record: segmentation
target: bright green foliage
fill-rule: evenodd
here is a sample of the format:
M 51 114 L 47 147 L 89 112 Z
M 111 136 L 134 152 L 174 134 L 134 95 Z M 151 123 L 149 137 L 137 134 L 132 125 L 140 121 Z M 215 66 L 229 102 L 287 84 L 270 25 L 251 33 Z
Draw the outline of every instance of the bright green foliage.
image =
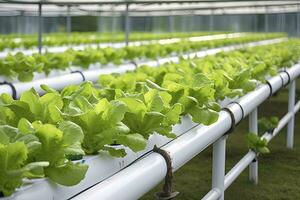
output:
M 57 46 L 69 44 L 79 45 L 80 44 L 87 44 L 107 42 L 121 42 L 125 41 L 125 34 L 121 32 L 112 34 L 111 33 L 103 32 L 99 33 L 95 32 L 72 32 L 71 35 L 64 33 L 43 33 L 43 46 Z M 157 33 L 131 32 L 130 35 L 130 41 L 156 40 L 160 39 L 177 38 L 184 38 L 194 36 L 210 35 L 228 33 L 226 32 L 190 32 L 186 33 L 182 32 L 163 33 L 157 34 Z M 7 34 L 3 35 L 0 35 L 0 51 L 6 48 L 10 49 L 19 48 L 24 48 L 26 49 L 38 46 L 35 34 L 24 35 L 12 34 L 8 35 Z
M 85 154 L 96 154 L 100 151 L 105 151 L 115 157 L 123 157 L 129 149 L 135 152 L 143 150 L 149 137 L 155 133 L 171 138 L 176 137 L 172 132 L 172 126 L 180 122 L 180 117 L 186 115 L 191 116 L 193 121 L 205 125 L 209 125 L 217 121 L 221 107 L 218 102 L 226 98 L 236 98 L 254 89 L 268 77 L 274 75 L 279 68 L 292 65 L 300 55 L 300 51 L 296 41 L 218 54 L 213 56 L 185 60 L 181 60 L 178 64 L 170 63 L 154 68 L 146 66 L 140 67 L 133 71 L 122 74 L 100 75 L 98 86 L 90 82 L 85 82 L 79 85 L 71 85 L 66 87 L 61 91 L 57 91 L 45 85 L 40 86 L 46 93 L 40 97 L 34 89 L 24 92 L 19 100 L 14 100 L 7 94 L 0 95 L 0 153 L 1 157 L 0 168 L 0 192 L 9 195 L 18 187 L 22 186 L 22 178 L 28 178 L 47 177 L 57 183 L 68 186 L 76 184 L 82 180 L 87 170 L 87 166 L 80 163 L 75 163 L 70 160 L 81 158 Z M 248 147 L 259 153 L 268 153 L 267 141 L 252 134 L 248 134 Z M 278 120 L 272 118 L 270 122 L 260 121 L 268 129 L 276 127 Z M 4 164 L 6 161 L 18 163 L 14 167 Z M 11 169 L 19 171 L 11 174 Z M 11 158 L 3 157 L 11 154 Z
M 127 107 L 124 103 L 115 100 L 110 102 L 106 99 L 101 99 L 96 105 L 89 104 L 89 106 L 79 104 L 77 108 L 80 109 L 82 114 L 71 116 L 70 115 L 70 119 L 80 125 L 83 129 L 85 135 L 84 140 L 82 145 L 86 152 L 90 154 L 94 154 L 101 150 L 104 150 L 105 145 L 110 144 L 116 143 L 131 147 L 132 145 L 131 139 L 137 141 L 137 147 L 133 146 L 133 150 L 139 151 L 143 149 L 146 145 L 146 141 L 142 138 L 142 139 L 137 135 L 130 135 L 129 130 L 121 121 L 124 117 L 125 112 L 127 111 Z M 88 104 L 87 100 L 84 102 Z
M 65 121 L 60 123 L 57 129 L 56 125 L 48 124 L 43 124 L 37 120 L 32 124 L 24 118 L 20 118 L 17 128 L 7 125 L 0 125 L 0 161 L 0 191 L 4 193 L 4 195 L 9 195 L 18 187 L 22 185 L 22 178 L 35 178 L 48 177 L 58 183 L 64 185 L 70 186 L 79 183 L 84 177 L 88 167 L 82 164 L 75 164 L 67 160 L 67 155 L 83 155 L 84 153 L 81 147 L 81 142 L 83 138 L 83 134 L 81 128 L 77 125 L 71 122 Z M 66 169 L 68 173 L 64 172 Z
M 255 134 L 251 133 L 250 132 L 247 136 L 247 142 L 248 148 L 256 152 L 257 153 L 263 153 L 261 154 L 269 153 L 270 151 L 267 147 L 268 143 L 266 139 L 264 138 L 262 138 Z
M 42 72 L 44 64 L 36 60 L 34 56 L 25 56 L 23 53 L 19 52 L 15 55 L 8 54 L 3 60 L 0 60 L 0 66 L 1 74 L 11 78 L 15 76 L 17 76 L 18 79 L 23 82 L 31 81 L 33 78 L 33 72 Z
M 10 195 L 14 192 L 15 188 L 22 186 L 22 178 L 35 175 L 35 171 L 43 170 L 41 169 L 48 166 L 48 162 L 33 162 L 26 165 L 26 161 L 28 154 L 28 150 L 26 146 L 23 142 L 17 142 L 13 143 L 8 143 L 6 144 L 0 143 L 0 191 L 6 196 Z
M 26 118 L 32 122 L 36 120 L 39 120 L 43 122 L 50 123 L 54 123 L 58 122 L 62 120 L 60 110 L 63 106 L 63 102 L 59 94 L 55 93 L 48 93 L 39 98 L 39 96 L 34 89 L 32 89 L 27 91 L 22 94 L 20 100 L 13 100 L 12 97 L 7 94 L 2 94 L 0 97 L 0 102 L 2 106 L 10 109 L 13 113 L 14 120 L 13 126 L 22 118 Z
M 262 133 L 269 132 L 273 132 L 273 131 L 278 125 L 279 121 L 278 117 L 271 117 L 269 118 L 264 117 L 260 118 L 258 122 L 259 126 L 259 131 Z
M 173 105 L 170 105 L 171 99 L 171 95 L 166 92 L 158 91 L 154 89 L 151 89 L 144 94 L 139 94 L 134 96 L 126 95 L 126 94 L 118 99 L 126 104 L 128 108 L 128 112 L 125 114 L 123 122 L 127 125 L 132 133 L 138 133 L 142 135 L 147 139 L 154 132 L 164 135 L 168 137 L 172 137 L 176 136 L 171 133 L 171 125 L 175 124 L 179 122 L 179 117 L 182 112 L 182 108 L 181 104 L 177 103 Z
M 181 54 L 190 52 L 191 51 L 198 51 L 203 49 L 242 43 L 253 41 L 259 41 L 259 40 L 276 38 L 284 36 L 283 34 L 258 34 L 249 34 L 236 38 L 219 40 L 192 42 L 185 40 L 176 43 L 161 45 L 156 43 L 132 47 L 116 48 L 106 47 L 108 48 L 86 48 L 83 50 L 76 51 L 72 49 L 69 49 L 61 53 L 51 53 L 39 54 L 37 53 L 29 56 L 25 55 L 21 52 L 19 52 L 14 56 L 10 54 L 0 61 L 0 75 L 3 75 L 9 78 L 16 78 L 20 81 L 25 82 L 31 81 L 34 76 L 34 72 L 44 72 L 47 76 L 53 69 L 64 70 L 72 66 L 79 66 L 83 68 L 89 68 L 90 64 L 99 63 L 106 66 L 109 63 L 114 63 L 115 65 L 119 65 L 124 62 L 133 61 L 144 58 L 151 59 L 155 59 L 159 57 L 165 57 L 173 53 Z M 261 69 L 258 69 L 258 73 L 260 74 Z M 263 69 L 268 67 L 262 66 Z

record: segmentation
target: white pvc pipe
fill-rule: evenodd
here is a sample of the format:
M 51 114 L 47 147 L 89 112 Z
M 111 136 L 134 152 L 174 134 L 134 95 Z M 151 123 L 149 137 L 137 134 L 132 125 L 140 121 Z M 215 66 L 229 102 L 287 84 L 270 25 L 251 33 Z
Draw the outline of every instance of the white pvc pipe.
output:
M 244 108 L 244 116 L 247 116 L 250 112 L 258 106 L 255 105 L 259 105 L 266 99 L 270 96 L 270 87 L 266 84 L 265 84 L 258 87 L 260 88 L 255 91 L 259 91 L 260 95 L 259 93 L 260 98 L 258 98 L 254 95 L 251 93 L 246 94 L 244 97 L 239 100 L 238 101 L 240 105 Z M 279 90 L 282 86 L 288 83 L 288 79 L 286 79 L 287 75 L 288 74 L 282 72 L 277 76 L 273 77 L 267 81 L 272 85 L 272 90 L 273 94 Z M 291 80 L 294 80 L 300 73 L 300 68 L 299 64 L 297 64 L 292 67 L 287 69 L 287 73 L 289 73 Z M 282 80 L 280 76 L 284 77 Z
M 250 114 L 249 117 L 249 132 L 252 134 L 258 135 L 258 119 L 257 121 L 258 116 L 257 111 L 259 109 L 255 108 Z M 253 182 L 254 184 L 258 184 L 258 162 L 256 159 L 256 161 L 251 163 L 249 167 L 249 180 Z
M 254 159 L 256 158 L 256 154 L 255 152 L 250 150 L 231 170 L 226 174 L 225 179 L 225 191 L 236 179 L 247 167 L 247 166 L 251 164 Z M 300 101 L 298 101 L 293 111 L 289 112 L 280 120 L 278 125 L 274 130 L 272 134 L 268 133 L 268 132 L 263 135 L 262 138 L 264 138 L 269 142 L 286 126 L 294 114 L 295 114 L 299 111 L 300 107 Z
M 164 178 L 166 171 L 166 167 L 164 159 L 158 153 L 151 153 L 150 155 L 140 159 L 140 160 L 118 173 L 75 197 L 73 198 L 76 200 L 94 200 L 102 199 L 111 200 L 116 199 L 121 196 L 123 200 L 127 200 L 137 199 L 154 187 Z M 231 119 L 229 114 L 225 111 L 221 111 L 217 122 L 209 126 L 198 126 L 166 145 L 163 149 L 170 153 L 172 160 L 173 172 L 178 169 L 208 146 L 214 142 L 230 129 L 231 125 Z M 244 110 L 249 110 L 249 108 L 255 108 L 269 97 L 270 89 L 265 85 L 241 98 L 240 101 Z M 242 120 L 235 116 L 241 116 L 242 110 L 236 108 L 240 107 L 235 105 L 228 105 L 236 118 L 236 123 Z M 294 77 L 298 76 L 300 73 L 300 65 L 296 65 L 290 70 L 296 73 Z M 279 80 L 281 85 L 281 78 L 275 77 L 270 79 L 270 83 L 276 85 Z M 252 99 L 252 101 L 248 101 L 247 99 Z M 277 92 L 274 89 L 273 92 Z
M 225 191 L 236 179 L 248 166 L 255 158 L 256 157 L 256 153 L 252 151 L 249 151 L 232 169 L 226 174 L 225 179 L 224 186 L 225 184 Z
M 203 200 L 219 200 L 217 199 L 221 196 L 221 192 L 218 190 L 220 189 L 214 188 L 208 192 L 202 199 Z
M 220 200 L 224 200 L 224 188 L 225 170 L 226 150 L 226 137 L 228 136 L 223 136 L 217 140 L 213 145 L 213 154 L 212 181 L 212 188 L 217 188 L 220 192 L 220 197 L 217 199 Z
M 45 84 L 55 89 L 59 90 L 64 88 L 65 86 L 73 84 L 78 84 L 82 83 L 83 79 L 81 75 L 78 73 L 73 73 L 71 74 L 70 74 L 62 76 L 54 77 L 43 79 L 37 80 L 33 82 L 25 83 L 14 83 L 17 93 L 17 98 L 20 98 L 21 94 L 25 91 L 29 90 L 30 88 L 34 88 L 39 94 L 43 94 L 44 92 L 40 87 L 40 85 Z M 0 93 L 4 93 L 2 91 L 2 85 L 0 90 L 1 92 Z M 8 92 L 11 93 L 12 91 Z
M 288 124 L 287 131 L 287 148 L 292 149 L 294 144 L 294 115 L 293 115 Z M 295 100 L 296 83 L 294 79 L 289 85 L 289 92 L 288 107 L 288 111 L 290 112 L 294 110 Z
M 126 168 L 117 174 L 107 179 L 86 191 L 73 198 L 75 200 L 87 200 L 85 199 L 94 200 L 102 199 L 109 200 L 114 200 L 122 196 L 122 200 L 130 200 L 137 199 L 154 187 L 161 181 L 162 181 L 166 174 L 166 166 L 165 161 L 158 153 L 151 153 L 150 155 L 140 159 L 139 161 Z M 230 128 L 231 119 L 227 112 L 221 111 L 219 119 L 214 125 L 198 128 L 200 127 L 196 127 L 167 145 L 163 149 L 170 153 L 172 160 L 173 171 L 178 169 L 222 135 Z
M 268 133 L 263 135 L 262 137 L 266 139 L 268 142 L 276 136 L 290 121 L 299 110 L 300 108 L 300 101 L 298 101 L 293 110 L 293 111 L 288 112 L 287 114 L 283 116 L 281 120 L 279 121 L 278 125 L 274 130 L 272 134 L 268 134 Z

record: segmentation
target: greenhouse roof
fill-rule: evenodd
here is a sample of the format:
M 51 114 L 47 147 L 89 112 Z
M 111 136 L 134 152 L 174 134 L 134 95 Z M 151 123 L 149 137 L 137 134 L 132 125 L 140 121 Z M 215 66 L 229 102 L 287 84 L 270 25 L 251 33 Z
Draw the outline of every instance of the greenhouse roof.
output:
M 82 15 L 96 15 L 109 16 L 122 15 L 126 9 L 126 3 L 130 3 L 130 16 L 153 16 L 176 15 L 200 15 L 221 14 L 242 14 L 265 13 L 283 13 L 298 12 L 299 10 L 300 1 L 221 1 L 195 1 L 188 0 L 184 1 L 168 0 L 161 1 L 155 0 L 134 0 L 130 1 L 110 0 L 89 0 L 85 1 L 81 0 L 46 0 L 42 1 L 38 0 L 0 0 L 0 15 L 4 16 L 19 15 L 37 15 L 38 7 L 36 4 L 42 3 L 42 8 L 43 16 L 65 16 L 69 14 L 73 16 Z

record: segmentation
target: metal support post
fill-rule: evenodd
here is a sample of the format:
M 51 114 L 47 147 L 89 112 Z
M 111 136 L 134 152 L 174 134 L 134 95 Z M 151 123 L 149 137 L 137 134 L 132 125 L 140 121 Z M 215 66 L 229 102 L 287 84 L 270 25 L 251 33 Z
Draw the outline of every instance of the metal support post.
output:
M 67 7 L 67 16 L 66 20 L 67 30 L 68 37 L 70 37 L 71 33 L 71 18 L 70 13 L 71 7 L 69 4 Z
M 256 108 L 250 113 L 249 118 L 249 132 L 253 134 L 258 135 L 258 115 L 257 108 Z M 258 184 L 258 162 L 259 161 L 255 160 L 249 165 L 249 180 L 253 182 L 254 184 Z
M 269 32 L 269 27 L 268 14 L 268 7 L 265 7 L 265 32 Z
M 171 32 L 171 34 L 174 30 L 174 15 L 173 17 L 172 12 L 168 17 L 168 24 L 169 32 Z
M 42 31 L 43 27 L 42 12 L 42 5 L 40 2 L 38 5 L 38 50 L 40 54 L 42 51 Z
M 297 34 L 298 38 L 300 35 L 300 23 L 299 25 L 300 21 L 300 5 L 298 5 L 297 8 L 297 15 L 296 20 Z
M 212 176 L 212 188 L 216 188 L 220 190 L 221 194 L 221 197 L 218 199 L 220 200 L 224 200 L 224 190 L 225 170 L 225 166 L 226 146 L 226 140 L 227 136 L 222 136 L 221 138 L 216 141 L 213 145 L 213 157 Z
M 209 29 L 210 31 L 214 31 L 214 10 L 211 10 L 211 15 L 209 17 Z
M 129 42 L 130 24 L 129 9 L 129 4 L 126 4 L 125 19 L 125 43 L 127 47 Z

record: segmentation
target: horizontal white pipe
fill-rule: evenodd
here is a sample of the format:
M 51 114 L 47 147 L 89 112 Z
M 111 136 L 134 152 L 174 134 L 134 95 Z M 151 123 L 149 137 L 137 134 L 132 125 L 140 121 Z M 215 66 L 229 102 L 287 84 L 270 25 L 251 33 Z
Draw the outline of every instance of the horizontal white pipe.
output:
M 55 77 L 45 78 L 26 83 L 20 82 L 12 84 L 16 87 L 17 95 L 18 99 L 22 93 L 30 88 L 34 88 L 39 94 L 43 94 L 44 92 L 40 87 L 41 84 L 45 84 L 54 89 L 58 90 L 62 89 L 68 85 L 75 84 L 80 84 L 83 80 L 82 76 L 78 73 L 73 73 Z M 187 58 L 191 55 L 199 57 L 203 57 L 207 55 L 210 55 L 218 53 L 222 51 L 230 51 L 242 48 L 246 46 L 259 46 L 263 45 L 279 43 L 288 40 L 285 38 L 275 39 L 262 41 L 254 42 L 247 43 L 243 45 L 234 45 L 206 50 L 184 55 L 185 58 Z M 83 71 L 86 80 L 94 82 L 98 80 L 99 75 L 103 74 L 114 73 L 123 73 L 126 71 L 135 70 L 135 64 L 126 64 L 118 67 L 97 69 L 98 70 Z M 174 57 L 162 58 L 157 61 L 150 61 L 137 64 L 140 65 L 147 65 L 153 67 L 166 63 L 171 62 L 179 62 L 179 56 L 172 56 Z M 0 94 L 5 93 L 12 94 L 12 90 L 5 85 L 0 85 Z
M 73 198 L 77 200 L 82 199 L 96 200 L 101 199 L 110 200 L 118 199 L 118 197 L 122 196 L 122 200 L 130 200 L 137 199 L 159 183 L 166 176 L 166 164 L 164 158 L 160 155 L 156 153 L 151 153 L 150 155 L 143 158 L 110 178 L 107 179 L 79 195 Z M 167 145 L 164 149 L 170 153 L 172 160 L 173 171 L 177 169 L 197 154 L 197 152 L 201 151 L 218 138 L 230 128 L 230 118 L 227 112 L 222 111 L 217 123 L 210 126 L 199 128 L 195 128 L 189 131 L 188 133 L 181 136 L 177 139 Z
M 226 190 L 234 181 L 248 166 L 255 158 L 256 157 L 256 153 L 252 151 L 249 151 L 232 169 L 226 174 L 224 183 L 225 189 Z
M 295 115 L 300 109 L 300 99 L 295 105 L 294 109 Z
M 158 153 L 151 153 L 150 155 L 143 158 L 137 162 L 118 173 L 75 197 L 74 200 L 86 200 L 107 199 L 105 200 L 115 199 L 121 196 L 123 200 L 127 200 L 137 199 L 154 187 L 164 178 L 166 170 L 165 161 Z M 230 129 L 231 123 L 230 115 L 226 111 L 221 111 L 217 122 L 209 126 L 203 126 L 201 127 L 197 126 L 175 140 L 166 145 L 163 149 L 170 153 L 172 160 L 172 165 L 174 172 L 208 146 L 214 142 Z M 245 102 L 247 98 L 258 99 L 254 101 L 249 101 L 248 104 L 242 104 L 244 110 L 257 107 L 262 102 L 268 98 L 270 91 L 265 89 L 265 85 L 241 98 L 240 102 Z M 241 109 L 232 110 L 232 108 L 237 106 L 234 104 L 229 106 L 235 116 L 241 116 Z M 277 77 L 275 77 L 269 80 L 275 85 L 280 81 Z M 298 64 L 291 68 L 298 68 L 299 70 L 292 70 L 296 73 L 300 74 L 300 66 Z M 235 122 L 237 123 L 242 119 L 240 119 Z M 263 95 L 263 93 L 267 93 L 267 95 Z M 279 81 L 273 81 L 272 79 L 277 80 Z
M 221 195 L 221 193 L 219 189 L 215 188 L 214 188 L 208 192 L 202 199 L 203 200 L 218 200 Z
M 293 116 L 299 111 L 300 107 L 300 99 L 296 104 L 294 108 L 293 112 L 289 112 L 285 115 L 282 118 L 279 122 L 277 127 L 274 129 L 272 134 L 267 133 L 262 136 L 262 138 L 265 138 L 268 142 L 274 138 L 288 123 Z
M 238 100 L 239 104 L 244 108 L 244 116 L 247 116 L 254 108 L 255 110 L 256 105 L 260 105 L 264 100 L 270 96 L 270 88 L 267 84 L 263 84 L 265 85 L 260 86 L 258 91 L 259 91 L 262 98 L 257 98 L 251 93 L 246 94 L 245 97 Z M 287 74 L 281 71 L 280 75 L 273 77 L 267 81 L 272 85 L 272 92 L 273 94 L 279 90 L 282 86 L 288 83 L 288 79 L 283 77 L 283 85 L 282 85 L 282 81 L 280 77 L 280 76 L 285 77 L 287 76 Z M 287 69 L 287 71 L 290 75 L 291 80 L 294 80 L 300 73 L 300 68 L 299 64 L 294 65 L 296 66 Z
M 33 87 L 39 94 L 43 94 L 44 92 L 40 87 L 40 85 L 45 84 L 55 89 L 57 89 L 59 90 L 64 88 L 65 86 L 73 84 L 78 84 L 82 83 L 83 79 L 81 75 L 78 73 L 72 73 L 67 75 L 49 78 L 37 80 L 33 82 L 23 83 L 15 83 L 14 85 L 16 89 L 17 93 L 17 98 L 20 98 L 21 94 L 26 91 Z M 0 88 L 0 93 L 2 93 L 2 88 Z
M 299 75 L 299 73 L 300 69 L 292 67 L 293 68 L 288 68 L 285 70 L 289 73 L 290 77 L 291 80 L 289 81 L 295 80 Z
M 213 40 L 224 39 L 228 39 L 240 37 L 246 35 L 246 33 L 230 33 L 228 34 L 223 34 L 213 35 Z M 212 38 L 209 34 L 208 36 L 203 36 L 191 37 L 190 36 L 189 41 L 195 42 L 202 41 L 207 41 L 212 40 Z
M 256 157 L 256 153 L 252 151 L 249 151 L 226 175 L 225 178 L 224 186 L 225 184 L 225 191 L 236 179 L 247 167 L 255 158 Z M 294 114 L 295 114 L 299 111 L 300 107 L 300 102 L 299 100 L 297 104 L 296 104 L 293 113 L 289 112 L 279 121 L 278 125 L 274 130 L 272 134 L 268 133 L 266 133 L 261 137 L 264 138 L 269 142 L 285 127 Z

